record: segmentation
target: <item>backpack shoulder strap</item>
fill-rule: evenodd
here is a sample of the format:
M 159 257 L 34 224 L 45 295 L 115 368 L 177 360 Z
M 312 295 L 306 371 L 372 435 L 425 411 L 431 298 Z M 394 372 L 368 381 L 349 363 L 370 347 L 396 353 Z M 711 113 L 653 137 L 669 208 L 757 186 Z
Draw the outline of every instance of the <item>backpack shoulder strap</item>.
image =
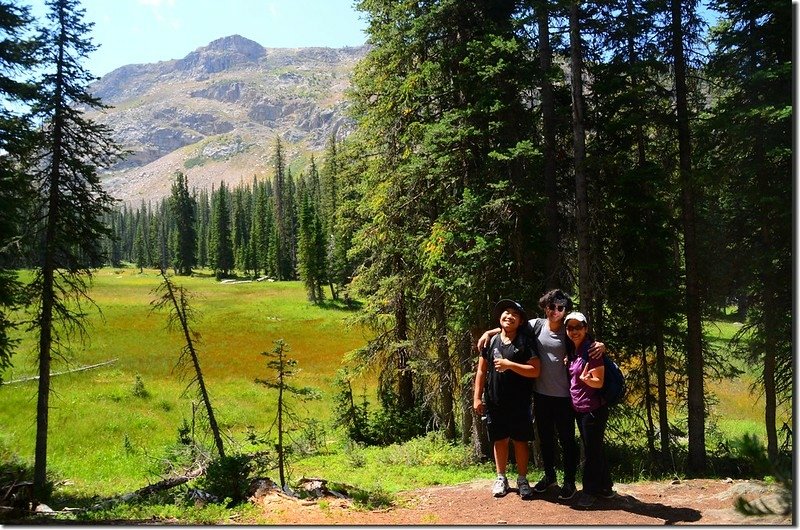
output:
M 487 346 L 488 351 L 489 351 L 493 350 L 491 349 L 497 347 L 499 348 L 500 347 L 501 333 L 496 333 L 498 334 L 493 335 L 488 345 Z
M 536 318 L 532 327 L 532 334 L 525 339 L 530 338 L 529 344 L 534 356 L 536 357 L 540 357 L 538 337 L 542 329 L 543 325 L 544 319 Z

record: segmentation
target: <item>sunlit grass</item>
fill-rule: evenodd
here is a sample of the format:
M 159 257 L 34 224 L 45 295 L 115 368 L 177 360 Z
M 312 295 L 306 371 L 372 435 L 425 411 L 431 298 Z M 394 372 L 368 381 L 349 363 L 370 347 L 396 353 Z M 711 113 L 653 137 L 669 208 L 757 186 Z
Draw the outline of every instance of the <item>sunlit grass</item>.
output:
M 326 454 L 309 457 L 302 460 L 302 474 L 311 477 L 323 477 L 330 481 L 393 493 L 438 484 L 457 484 L 480 478 L 488 479 L 494 477 L 494 468 L 492 463 L 477 464 L 469 457 L 470 448 L 444 442 L 439 434 L 413 440 L 403 445 L 393 445 L 385 448 L 371 447 L 349 447 Z
M 52 387 L 48 456 L 48 468 L 74 492 L 108 495 L 138 488 L 152 477 L 148 472 L 165 446 L 177 440 L 177 429 L 185 419 L 191 423 L 193 407 L 200 405 L 195 392 L 183 393 L 193 373 L 175 368 L 183 344 L 180 331 L 166 331 L 166 314 L 150 312 L 154 289 L 161 280 L 156 270 L 139 274 L 137 269 L 100 269 L 95 275 L 91 295 L 103 314 L 93 311 L 88 321 L 90 340 L 73 351 L 68 360 L 54 358 L 53 373 L 115 359 L 116 363 L 91 370 L 53 377 Z M 308 302 L 301 282 L 222 284 L 209 277 L 174 278 L 193 295 L 192 306 L 199 311 L 193 327 L 200 335 L 199 354 L 206 384 L 221 428 L 233 440 L 240 440 L 249 427 L 265 432 L 275 415 L 275 392 L 254 382 L 256 378 L 269 378 L 262 352 L 272 350 L 274 339 L 283 338 L 290 347 L 289 356 L 298 360 L 300 371 L 293 384 L 316 387 L 329 397 L 332 382 L 344 353 L 365 343 L 363 332 L 346 326 L 349 311 L 319 308 Z M 0 386 L 0 422 L 3 426 L 0 441 L 24 458 L 33 454 L 35 436 L 36 381 Z M 3 375 L 7 381 L 33 376 L 36 372 L 33 336 L 25 336 L 18 354 L 13 357 L 14 368 Z M 324 402 L 311 402 L 305 415 L 327 421 L 331 408 Z M 133 387 L 138 374 L 149 397 L 135 397 Z
M 308 302 L 301 282 L 220 283 L 207 275 L 173 280 L 193 294 L 192 305 L 198 312 L 193 328 L 200 334 L 199 356 L 219 424 L 231 444 L 241 443 L 248 428 L 264 433 L 275 419 L 275 393 L 254 381 L 269 376 L 262 352 L 271 350 L 275 339 L 282 338 L 289 344 L 289 356 L 299 361 L 300 372 L 294 384 L 319 388 L 324 398 L 300 408 L 301 415 L 324 422 L 332 451 L 296 462 L 293 476 L 320 476 L 329 480 L 392 492 L 433 484 L 451 484 L 493 475 L 490 465 L 462 466 L 463 448 L 452 448 L 432 442 L 419 446 L 342 450 L 342 436 L 331 431 L 333 380 L 343 355 L 367 342 L 363 330 L 348 327 L 349 310 L 316 307 Z M 93 309 L 89 321 L 90 341 L 76 348 L 68 360 L 55 359 L 53 372 L 118 359 L 113 365 L 52 378 L 48 466 L 58 480 L 65 480 L 59 491 L 78 496 L 109 496 L 138 489 L 155 478 L 152 472 L 165 448 L 177 440 L 177 430 L 184 420 L 192 422 L 192 411 L 200 405 L 196 393 L 183 393 L 192 375 L 175 368 L 183 344 L 180 332 L 166 330 L 166 313 L 151 313 L 152 293 L 161 280 L 156 270 L 104 269 L 97 271 L 91 293 L 103 316 Z M 724 434 L 732 438 L 751 432 L 764 439 L 763 401 L 749 393 L 753 372 L 742 378 L 717 382 L 708 380 L 706 390 L 719 398 L 711 417 Z M 36 381 L 0 386 L 0 444 L 32 462 L 35 437 Z M 6 381 L 36 375 L 33 337 L 25 335 L 19 353 L 13 357 L 14 368 L 4 374 Z M 728 339 L 739 329 L 735 321 L 706 325 L 706 339 L 724 350 Z M 145 398 L 134 394 L 137 374 L 146 390 Z M 358 382 L 355 391 L 374 388 L 374 381 Z M 783 408 L 779 417 L 791 417 L 791 409 Z

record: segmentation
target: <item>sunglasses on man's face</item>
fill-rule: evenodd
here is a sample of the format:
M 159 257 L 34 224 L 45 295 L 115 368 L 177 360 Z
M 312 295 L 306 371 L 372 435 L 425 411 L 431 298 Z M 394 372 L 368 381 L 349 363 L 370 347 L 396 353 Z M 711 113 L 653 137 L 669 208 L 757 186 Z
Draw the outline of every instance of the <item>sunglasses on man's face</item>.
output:
M 582 330 L 584 326 L 582 325 L 578 326 L 567 326 L 566 329 L 569 332 L 573 332 Z
M 553 303 L 552 303 L 548 306 L 551 311 L 557 311 L 562 312 L 566 309 L 564 305 L 557 305 Z

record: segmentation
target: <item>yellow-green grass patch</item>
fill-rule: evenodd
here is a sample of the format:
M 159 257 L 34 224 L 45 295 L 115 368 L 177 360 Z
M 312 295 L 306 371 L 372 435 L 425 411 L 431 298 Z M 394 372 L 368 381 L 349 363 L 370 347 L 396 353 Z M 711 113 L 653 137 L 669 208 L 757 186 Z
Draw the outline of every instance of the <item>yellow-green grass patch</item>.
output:
M 177 430 L 184 418 L 191 424 L 192 402 L 199 406 L 196 392 L 182 395 L 194 372 L 174 369 L 184 341 L 180 330 L 166 331 L 166 314 L 149 312 L 154 290 L 161 278 L 154 270 L 140 275 L 136 269 L 101 269 L 95 274 L 91 295 L 102 311 L 90 310 L 88 342 L 73 349 L 68 361 L 54 359 L 52 372 L 60 372 L 117 358 L 114 365 L 53 377 L 48 446 L 48 468 L 60 479 L 69 480 L 73 490 L 107 495 L 136 489 L 151 478 L 146 471 L 167 445 L 177 441 Z M 283 338 L 290 347 L 289 356 L 298 360 L 300 371 L 293 384 L 316 387 L 325 393 L 329 401 L 310 403 L 306 409 L 296 404 L 301 415 L 327 421 L 330 417 L 331 384 L 345 352 L 365 344 L 363 332 L 345 327 L 346 311 L 316 307 L 308 302 L 301 282 L 220 283 L 210 277 L 174 278 L 191 292 L 198 318 L 193 327 L 202 337 L 198 349 L 204 377 L 222 431 L 241 442 L 243 433 L 251 426 L 259 432 L 267 431 L 275 415 L 276 392 L 254 382 L 256 378 L 270 378 L 262 352 L 272 350 L 274 339 Z M 35 438 L 36 381 L 0 385 L 0 422 L 3 426 L 1 442 L 22 457 L 32 460 Z M 14 368 L 3 375 L 7 382 L 36 375 L 35 336 L 20 332 L 24 343 L 13 358 Z M 137 374 L 149 397 L 135 397 L 134 389 Z

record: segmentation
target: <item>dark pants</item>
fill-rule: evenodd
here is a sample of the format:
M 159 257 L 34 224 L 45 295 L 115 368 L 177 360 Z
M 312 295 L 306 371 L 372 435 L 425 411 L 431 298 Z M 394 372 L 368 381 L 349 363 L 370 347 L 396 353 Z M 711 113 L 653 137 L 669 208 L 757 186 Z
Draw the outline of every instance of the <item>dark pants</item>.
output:
M 584 448 L 583 489 L 585 493 L 593 494 L 610 491 L 613 485 L 607 460 L 605 455 L 604 436 L 609 414 L 608 406 L 604 405 L 592 412 L 576 414 L 578 425 Z
M 556 478 L 555 463 L 555 436 L 557 433 L 562 452 L 564 467 L 564 481 L 574 483 L 577 469 L 578 457 L 578 449 L 575 437 L 575 416 L 570 397 L 555 397 L 534 393 L 534 415 L 540 442 L 540 448 L 546 476 L 554 482 Z

